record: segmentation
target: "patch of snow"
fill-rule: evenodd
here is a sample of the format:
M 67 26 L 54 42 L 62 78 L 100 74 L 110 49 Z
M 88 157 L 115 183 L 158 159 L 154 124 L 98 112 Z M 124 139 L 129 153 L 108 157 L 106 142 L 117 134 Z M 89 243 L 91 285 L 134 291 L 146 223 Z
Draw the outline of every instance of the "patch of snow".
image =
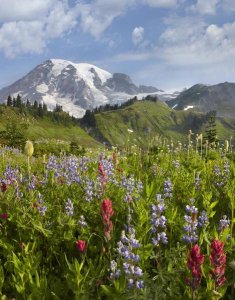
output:
M 53 95 L 45 94 L 47 95 L 42 96 L 43 100 L 43 102 L 47 104 L 48 110 L 52 110 L 56 107 L 56 103 L 57 105 L 61 105 L 63 110 L 71 115 L 72 115 L 77 118 L 81 118 L 85 113 L 85 109 L 82 108 L 74 104 L 70 99 L 66 98 L 61 98 L 57 96 Z
M 24 91 L 18 91 L 12 94 L 11 95 L 12 98 L 16 98 L 18 94 L 21 96 L 22 96 L 22 92 Z
M 43 83 L 39 85 L 36 87 L 37 92 L 42 93 L 47 93 L 48 91 L 48 85 L 47 85 Z
M 191 105 L 190 105 L 186 107 L 185 106 L 184 111 L 188 111 L 186 110 L 191 109 L 195 107 Z
M 178 105 L 179 104 L 175 104 L 172 108 L 173 109 L 177 107 Z
M 164 96 L 168 98 L 174 99 L 179 95 L 171 94 L 165 94 Z

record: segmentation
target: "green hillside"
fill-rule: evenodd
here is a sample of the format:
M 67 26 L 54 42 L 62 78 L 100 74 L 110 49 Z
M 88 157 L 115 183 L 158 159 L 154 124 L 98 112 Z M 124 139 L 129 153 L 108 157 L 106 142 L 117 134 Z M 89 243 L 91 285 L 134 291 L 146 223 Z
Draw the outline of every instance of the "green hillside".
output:
M 121 109 L 95 114 L 96 126 L 97 127 L 96 132 L 106 140 L 113 145 L 125 145 L 129 141 L 129 142 L 143 146 L 149 145 L 153 139 L 165 137 L 174 141 L 187 141 L 187 136 L 190 128 L 195 133 L 205 133 L 206 118 L 205 114 L 190 111 L 176 111 L 171 109 L 165 104 L 160 101 L 154 102 L 144 100 L 146 101 L 138 101 L 127 107 Z M 221 118 L 217 118 L 217 128 L 218 138 L 222 140 L 228 139 L 235 134 L 235 120 L 230 120 Z
M 38 118 L 34 117 L 30 114 L 20 113 L 18 108 L 15 108 L 2 105 L 0 108 L 0 131 L 6 130 L 6 127 L 10 124 L 16 124 L 16 126 L 20 128 L 24 125 L 27 129 L 25 131 L 26 137 L 36 143 L 42 143 L 40 144 L 51 142 L 59 144 L 70 144 L 71 142 L 75 142 L 82 146 L 87 147 L 93 147 L 100 146 L 99 142 L 93 138 L 77 125 L 73 125 L 71 122 L 66 125 L 52 120 L 46 116 L 43 118 Z
M 18 108 L 5 106 L 0 106 L 0 131 L 4 131 L 9 124 L 15 124 L 16 128 L 26 127 L 25 133 L 27 139 L 31 139 L 40 148 L 45 150 L 46 144 L 55 145 L 48 147 L 47 153 L 56 145 L 56 151 L 68 149 L 71 142 L 75 142 L 78 145 L 86 148 L 91 147 L 100 147 L 104 141 L 109 145 L 118 145 L 123 146 L 128 144 L 135 144 L 144 147 L 151 146 L 154 141 L 166 139 L 174 141 L 187 142 L 188 134 L 190 128 L 193 133 L 205 133 L 206 119 L 206 115 L 204 114 L 191 111 L 174 111 L 161 101 L 142 100 L 118 109 L 92 114 L 92 122 L 89 126 L 79 121 L 86 130 L 78 126 L 78 120 L 74 120 L 62 111 L 57 114 L 48 112 L 43 118 L 36 117 L 29 113 L 20 112 Z M 230 137 L 235 135 L 235 119 L 217 118 L 217 133 L 219 140 L 229 139 Z M 62 147 L 61 145 L 67 145 Z

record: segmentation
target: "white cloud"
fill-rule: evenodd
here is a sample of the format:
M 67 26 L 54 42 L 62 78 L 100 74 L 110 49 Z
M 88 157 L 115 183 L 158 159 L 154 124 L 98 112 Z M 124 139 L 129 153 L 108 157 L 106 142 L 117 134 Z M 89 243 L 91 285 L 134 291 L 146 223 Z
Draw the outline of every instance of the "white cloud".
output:
M 33 53 L 40 53 L 45 49 L 51 39 L 57 38 L 68 33 L 77 26 L 80 26 L 83 31 L 89 33 L 98 40 L 102 34 L 113 22 L 118 17 L 126 13 L 128 9 L 132 9 L 136 5 L 147 5 L 153 7 L 163 7 L 170 8 L 185 0 L 117 0 L 113 1 L 109 0 L 95 0 L 91 2 L 86 0 L 75 1 L 73 8 L 69 4 L 69 0 L 10 0 L 0 0 L 0 30 L 0 49 L 7 57 L 13 57 L 20 54 Z M 142 39 L 140 31 L 138 37 L 134 35 L 138 33 L 134 33 L 133 42 L 138 44 L 138 39 Z M 149 41 L 144 41 L 138 46 L 143 48 L 149 46 Z
M 216 13 L 217 7 L 221 0 L 197 0 L 197 2 L 196 4 L 191 6 L 190 9 L 192 11 L 197 12 L 201 14 L 215 15 Z
M 152 47 L 148 50 L 131 53 L 123 53 L 119 55 L 119 59 L 136 61 L 147 60 L 156 60 L 160 59 L 169 65 L 180 66 L 193 66 L 198 65 L 205 66 L 212 64 L 228 63 L 235 58 L 235 22 L 227 23 L 220 26 L 215 24 L 209 24 L 205 22 L 202 16 L 200 17 L 172 17 L 165 20 L 166 29 L 164 30 L 159 39 L 155 44 L 155 47 Z
M 19 54 L 26 53 L 41 53 L 46 44 L 44 37 L 43 30 L 43 23 L 38 21 L 31 21 L 27 22 L 23 21 L 19 21 L 17 22 L 8 22 L 3 25 L 0 29 L 0 49 L 4 52 L 6 56 L 12 58 Z
M 235 11 L 235 1 L 233 0 L 223 0 L 222 3 L 223 8 L 228 11 L 231 12 Z
M 66 0 L 47 0 L 43 1 L 33 0 L 21 0 L 23 1 L 12 0 L 16 6 L 8 4 L 11 2 L 4 0 L 0 0 L 1 8 L 0 16 L 3 20 L 3 14 L 9 12 L 9 18 L 4 22 L 0 28 L 0 50 L 8 57 L 12 58 L 18 55 L 30 53 L 30 54 L 41 53 L 46 47 L 49 41 L 60 36 L 74 28 L 76 24 L 76 14 L 74 10 L 70 10 Z M 12 15 L 11 13 L 11 7 L 13 8 Z
M 200 19 L 183 18 L 179 19 L 171 19 L 172 24 L 169 24 L 168 27 L 162 35 L 160 39 L 161 43 L 159 46 L 159 56 L 170 64 L 175 65 L 202 65 L 217 64 L 230 61 L 235 58 L 235 23 L 227 23 L 221 26 L 221 27 L 214 24 L 209 25 Z
M 58 37 L 62 34 L 70 30 L 76 26 L 77 22 L 76 20 L 77 16 L 75 11 L 71 10 L 65 5 L 61 2 L 59 3 L 50 12 L 45 23 L 46 27 L 45 34 L 47 38 L 54 38 Z
M 144 28 L 140 26 L 139 27 L 135 27 L 132 33 L 132 40 L 134 44 L 135 45 L 139 45 L 142 41 L 143 43 L 144 35 Z
M 42 17 L 45 16 L 52 7 L 52 6 L 57 4 L 59 2 L 56 0 L 19 0 L 0 0 L 0 8 L 1 6 L 0 15 L 0 22 L 19 21 L 33 20 L 37 19 L 37 20 Z
M 121 0 L 117 1 L 103 0 L 97 0 L 90 4 L 78 3 L 76 8 L 81 18 L 81 23 L 82 29 L 86 32 L 88 32 L 96 38 L 98 39 L 101 35 L 112 23 L 114 19 L 126 12 L 127 8 L 137 3 L 137 0 Z
M 176 0 L 144 0 L 143 2 L 151 7 L 159 7 L 168 8 L 175 7 L 177 5 L 178 1 Z

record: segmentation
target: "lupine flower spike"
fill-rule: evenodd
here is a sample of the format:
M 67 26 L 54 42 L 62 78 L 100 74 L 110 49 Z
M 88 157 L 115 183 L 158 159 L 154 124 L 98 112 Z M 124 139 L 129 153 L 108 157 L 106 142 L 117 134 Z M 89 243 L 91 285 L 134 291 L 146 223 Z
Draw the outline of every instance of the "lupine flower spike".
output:
M 191 205 L 186 205 L 186 211 L 187 213 L 184 217 L 186 223 L 183 228 L 185 232 L 185 233 L 183 236 L 183 241 L 187 243 L 193 243 L 197 242 L 198 238 L 197 230 L 198 224 L 197 218 L 198 210 L 194 205 L 189 206 Z M 191 199 L 190 202 L 193 204 L 194 200 L 195 199 Z

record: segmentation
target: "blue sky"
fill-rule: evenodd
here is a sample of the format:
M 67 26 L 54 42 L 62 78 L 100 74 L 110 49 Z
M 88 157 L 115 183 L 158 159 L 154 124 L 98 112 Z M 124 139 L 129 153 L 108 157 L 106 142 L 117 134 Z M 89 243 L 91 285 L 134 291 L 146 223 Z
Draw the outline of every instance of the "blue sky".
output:
M 175 90 L 190 86 L 197 83 L 213 84 L 226 81 L 235 82 L 235 0 L 92 0 L 0 0 L 0 88 L 12 83 L 26 74 L 37 65 L 50 58 L 60 58 L 70 60 L 74 62 L 86 62 L 94 64 L 111 72 L 122 72 L 130 75 L 135 83 L 140 84 L 153 85 L 164 90 Z

